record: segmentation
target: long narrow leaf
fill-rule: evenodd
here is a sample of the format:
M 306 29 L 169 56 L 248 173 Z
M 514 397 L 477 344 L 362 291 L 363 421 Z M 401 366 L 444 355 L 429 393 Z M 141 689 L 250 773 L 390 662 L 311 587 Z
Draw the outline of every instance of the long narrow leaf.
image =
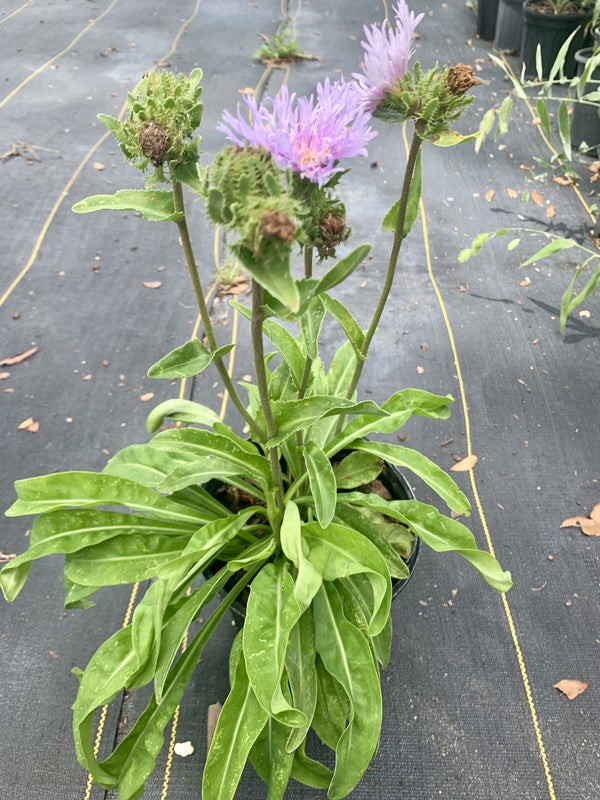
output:
M 336 479 L 330 461 L 320 448 L 314 442 L 308 441 L 305 447 L 304 453 L 311 491 L 315 504 L 315 510 L 318 521 L 322 528 L 326 528 L 332 520 L 335 512 L 337 497 L 337 488 Z

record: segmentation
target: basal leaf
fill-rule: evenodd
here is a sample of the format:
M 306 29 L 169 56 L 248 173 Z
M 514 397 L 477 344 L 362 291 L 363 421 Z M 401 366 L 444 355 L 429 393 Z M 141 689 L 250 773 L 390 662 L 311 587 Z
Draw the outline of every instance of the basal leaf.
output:
M 317 683 L 315 663 L 316 654 L 313 615 L 309 607 L 302 615 L 290 633 L 285 660 L 286 670 L 294 706 L 304 714 L 307 721 L 306 726 L 288 731 L 287 750 L 292 753 L 304 742 L 314 715 L 317 695 Z
M 285 655 L 290 633 L 300 617 L 301 610 L 294 596 L 294 581 L 288 571 L 288 562 L 282 558 L 264 566 L 253 581 L 247 604 L 246 619 L 243 630 L 243 650 L 247 673 L 255 696 L 264 710 L 284 724 L 293 727 L 303 727 L 308 723 L 304 714 L 290 705 L 285 698 L 281 689 L 281 683 L 285 662 Z

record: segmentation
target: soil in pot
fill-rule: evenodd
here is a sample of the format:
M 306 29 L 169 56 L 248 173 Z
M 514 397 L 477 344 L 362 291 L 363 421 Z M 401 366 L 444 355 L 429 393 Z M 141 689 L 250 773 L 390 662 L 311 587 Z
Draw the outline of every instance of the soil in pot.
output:
M 525 69 L 525 76 L 530 78 L 536 77 L 536 53 L 539 44 L 541 50 L 542 64 L 542 79 L 547 79 L 551 68 L 563 44 L 574 31 L 576 31 L 566 55 L 563 69 L 566 77 L 573 78 L 577 72 L 576 52 L 591 43 L 591 36 L 586 27 L 592 18 L 592 10 L 583 10 L 575 4 L 566 6 L 560 13 L 553 13 L 553 6 L 544 0 L 525 0 L 523 7 L 524 22 L 521 46 L 521 55 Z

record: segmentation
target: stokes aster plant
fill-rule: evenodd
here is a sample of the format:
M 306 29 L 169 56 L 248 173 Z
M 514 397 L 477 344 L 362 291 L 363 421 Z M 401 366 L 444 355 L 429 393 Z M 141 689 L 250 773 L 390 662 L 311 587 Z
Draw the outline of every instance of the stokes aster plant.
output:
M 225 111 L 221 127 L 230 141 L 207 169 L 199 166 L 196 130 L 201 113 L 198 69 L 190 77 L 148 74 L 130 97 L 127 122 L 102 117 L 132 164 L 149 173 L 147 189 L 93 197 L 76 204 L 75 210 L 134 209 L 148 219 L 176 223 L 207 338 L 185 343 L 150 367 L 150 377 L 189 378 L 214 363 L 249 432 L 249 440 L 236 435 L 209 407 L 180 399 L 161 403 L 147 418 L 151 441 L 118 451 L 101 473 L 69 472 L 20 480 L 9 515 L 36 514 L 28 551 L 4 566 L 0 583 L 10 602 L 23 586 L 32 560 L 51 553 L 65 553 L 66 607 L 86 607 L 101 586 L 151 581 L 128 623 L 102 644 L 82 673 L 72 713 L 77 758 L 100 786 L 118 790 L 120 800 L 140 798 L 164 741 L 164 729 L 175 712 L 209 637 L 236 598 L 244 598 L 245 623 L 233 642 L 230 658 L 231 689 L 220 714 L 203 774 L 203 800 L 233 798 L 247 758 L 267 784 L 269 800 L 283 797 L 290 777 L 342 799 L 358 784 L 376 751 L 383 717 L 379 670 L 390 659 L 392 586 L 406 580 L 417 538 L 435 550 L 459 552 L 499 592 L 510 588 L 510 577 L 461 523 L 404 494 L 372 491 L 379 478 L 387 487 L 394 464 L 416 473 L 458 514 L 468 514 L 470 504 L 447 474 L 417 451 L 364 438 L 397 431 L 412 415 L 446 419 L 451 398 L 413 389 L 398 390 L 382 404 L 357 400 L 356 389 L 396 271 L 401 244 L 416 218 L 421 189 L 420 150 L 425 140 L 447 145 L 461 139 L 448 128 L 468 101 L 463 94 L 475 81 L 466 66 L 407 73 L 412 33 L 420 20 L 399 0 L 395 26 L 365 28 L 365 69 L 353 82 L 323 82 L 310 98 L 297 98 L 285 88 L 262 104 L 245 97 L 251 121 Z M 344 170 L 338 160 L 362 154 L 373 135 L 370 115 L 395 122 L 413 119 L 414 132 L 400 197 L 383 221 L 394 236 L 387 271 L 371 323 L 365 332 L 331 290 L 349 278 L 368 253 L 370 245 L 359 245 L 317 276 L 315 269 L 348 239 L 344 206 L 336 191 Z M 243 401 L 222 360 L 233 344 L 218 348 L 198 273 L 183 205 L 183 184 L 204 197 L 210 218 L 231 231 L 232 249 L 252 278 L 251 308 L 233 303 L 249 321 L 255 382 L 242 384 L 248 400 Z M 92 735 L 94 712 L 119 694 L 152 683 L 154 691 L 146 709 L 107 759 L 97 762 Z M 326 314 L 339 323 L 347 338 L 327 366 L 319 355 L 319 335 Z M 333 750 L 332 768 L 313 759 L 304 749 L 310 729 Z M 219 601 L 188 643 L 187 632 L 209 601 Z M 297 248 L 303 255 L 303 275 L 296 277 L 292 258 Z M 178 424 L 160 431 L 165 416 Z M 275 349 L 264 355 L 265 337 Z

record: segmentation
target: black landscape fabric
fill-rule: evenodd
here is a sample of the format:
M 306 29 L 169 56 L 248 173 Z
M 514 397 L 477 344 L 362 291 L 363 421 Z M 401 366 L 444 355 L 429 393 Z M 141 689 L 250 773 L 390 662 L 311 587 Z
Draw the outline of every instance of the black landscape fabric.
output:
M 394 636 L 390 666 L 382 675 L 384 720 L 379 753 L 351 798 L 423 800 L 592 800 L 600 795 L 599 540 L 558 525 L 575 514 L 587 514 L 600 499 L 598 405 L 600 301 L 593 295 L 575 311 L 562 338 L 558 322 L 560 297 L 573 276 L 574 260 L 566 254 L 519 269 L 521 262 L 542 245 L 525 237 L 514 251 L 500 239 L 463 264 L 456 257 L 479 232 L 514 226 L 547 229 L 587 242 L 594 189 L 588 160 L 579 164 L 579 189 L 553 181 L 534 160 L 553 158 L 535 123 L 535 110 L 519 103 L 507 135 L 488 138 L 478 155 L 470 142 L 449 150 L 427 145 L 423 153 L 423 203 L 365 372 L 363 399 L 379 400 L 398 388 L 413 386 L 456 397 L 449 420 L 415 419 L 403 429 L 407 442 L 448 470 L 470 451 L 479 458 L 474 471 L 454 474 L 474 507 L 468 524 L 482 548 L 492 549 L 515 582 L 507 597 L 499 597 L 457 556 L 422 551 L 416 574 L 393 606 Z M 223 108 L 233 110 L 248 87 L 273 96 L 283 81 L 300 94 L 312 92 L 317 81 L 358 70 L 363 24 L 382 20 L 390 4 L 365 0 L 181 0 L 96 0 L 92 2 L 2 0 L 0 7 L 0 163 L 2 218 L 0 229 L 0 483 L 3 508 L 12 503 L 16 478 L 70 469 L 97 470 L 125 444 L 146 441 L 145 416 L 153 404 L 178 394 L 179 384 L 147 379 L 147 366 L 191 336 L 197 318 L 174 227 L 142 221 L 130 213 L 72 214 L 71 204 L 89 195 L 142 185 L 142 176 L 128 168 L 95 114 L 118 114 L 129 91 L 149 68 L 203 69 L 203 159 L 207 164 L 224 142 L 216 128 Z M 70 669 L 84 666 L 100 643 L 123 624 L 133 603 L 130 586 L 100 593 L 94 610 L 65 612 L 60 560 L 47 559 L 33 565 L 27 587 L 12 605 L 1 604 L 0 797 L 4 800 L 93 800 L 111 796 L 89 783 L 73 752 L 70 710 L 78 685 Z M 381 229 L 381 219 L 397 197 L 407 151 L 402 126 L 374 122 L 379 134 L 345 181 L 343 195 L 356 242 L 371 241 L 373 257 L 361 267 L 346 300 L 362 323 L 375 303 L 391 236 Z M 209 707 L 227 696 L 227 651 L 234 634 L 229 615 L 195 673 L 144 796 L 151 800 L 199 797 Z M 476 99 L 460 123 L 462 133 L 476 129 L 485 110 L 500 102 L 511 86 L 488 56 L 493 46 L 476 38 L 476 11 L 462 0 L 419 0 L 411 8 L 427 13 L 414 44 L 421 64 L 471 63 L 482 82 L 472 90 Z M 271 35 L 284 23 L 310 58 L 285 68 L 268 68 L 253 57 L 261 34 Z M 135 693 L 112 704 L 98 722 L 96 740 L 100 755 L 131 727 L 145 704 Z M 244 377 L 245 322 L 235 320 L 227 297 L 216 297 L 211 309 L 223 342 L 237 341 L 234 380 Z M 215 271 L 215 240 L 199 199 L 189 197 L 190 215 L 206 285 Z M 1 558 L 26 549 L 29 518 L 0 521 Z M 220 411 L 219 388 L 210 370 L 185 392 Z M 237 796 L 252 800 L 267 797 L 262 782 L 248 769 Z M 585 692 L 571 702 L 553 686 L 564 678 L 589 683 Z M 325 796 L 291 781 L 287 797 L 306 800 Z M 195 751 L 185 758 L 173 753 L 173 743 L 191 741 Z M 342 341 L 333 327 L 323 335 L 332 352 Z M 35 349 L 27 358 L 7 365 L 3 361 Z M 426 487 L 418 486 L 419 498 L 433 503 Z

